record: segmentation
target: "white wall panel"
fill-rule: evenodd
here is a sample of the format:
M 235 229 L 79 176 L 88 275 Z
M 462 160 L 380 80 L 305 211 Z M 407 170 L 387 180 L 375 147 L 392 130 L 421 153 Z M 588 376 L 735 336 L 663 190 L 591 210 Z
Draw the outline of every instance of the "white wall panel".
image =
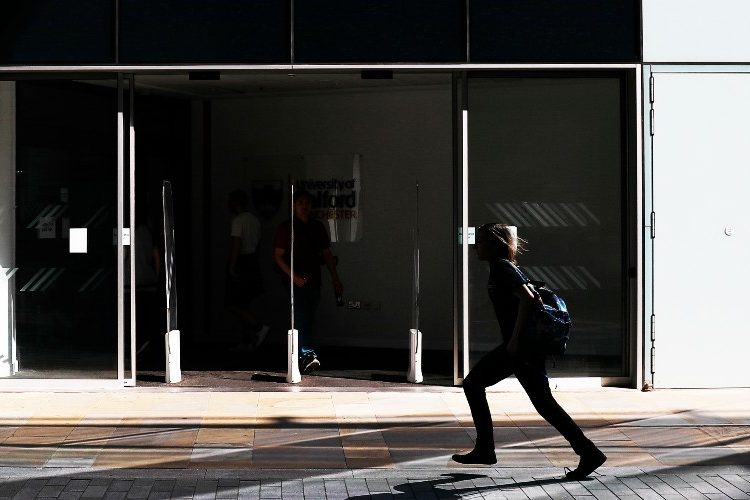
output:
M 643 47 L 644 61 L 653 63 L 662 62 L 750 62 L 750 0 L 643 0 Z
M 653 144 L 653 182 L 656 237 L 654 241 L 654 311 L 656 316 L 655 367 L 655 387 L 709 387 L 750 386 L 750 373 L 747 369 L 747 357 L 750 350 L 750 327 L 747 322 L 746 289 L 750 279 L 750 199 L 747 194 L 750 183 L 750 160 L 747 153 L 747 140 L 750 130 L 750 74 L 672 74 L 655 75 L 655 132 Z

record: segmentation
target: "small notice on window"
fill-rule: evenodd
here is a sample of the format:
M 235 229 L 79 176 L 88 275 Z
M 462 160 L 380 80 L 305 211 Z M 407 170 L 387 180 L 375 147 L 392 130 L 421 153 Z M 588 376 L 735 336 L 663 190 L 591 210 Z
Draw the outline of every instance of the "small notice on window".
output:
M 37 226 L 39 239 L 54 239 L 56 235 L 56 217 L 41 217 Z
M 87 228 L 70 228 L 69 237 L 70 235 L 69 244 L 69 249 L 70 253 L 87 253 Z

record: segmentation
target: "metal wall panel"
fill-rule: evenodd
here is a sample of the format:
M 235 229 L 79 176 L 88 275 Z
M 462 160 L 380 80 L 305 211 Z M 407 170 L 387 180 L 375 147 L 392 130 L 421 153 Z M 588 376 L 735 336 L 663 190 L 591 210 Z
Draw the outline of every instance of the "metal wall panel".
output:
M 745 0 L 714 0 L 710 2 L 703 0 L 643 0 L 643 44 L 644 60 L 652 63 L 739 62 L 750 62 L 750 31 L 747 24 L 750 19 L 750 3 Z
M 640 0 L 569 0 L 408 0 L 370 0 L 366 2 L 299 0 L 107 0 L 30 0 L 0 7 L 0 65 L 121 64 L 208 64 L 467 63 L 611 63 L 640 61 Z M 731 0 L 719 0 L 724 4 L 732 4 Z
M 294 0 L 295 42 L 295 62 L 304 63 L 447 62 L 466 62 L 465 9 L 463 0 L 370 0 L 366 1 L 334 0 L 323 2 L 316 0 Z
M 115 62 L 115 5 L 113 1 L 91 0 L 25 0 L 12 2 L 3 2 L 0 8 L 0 65 L 35 64 L 82 64 L 111 63 Z
M 567 0 L 470 0 L 470 62 L 492 63 L 507 62 L 638 62 L 640 58 L 640 2 L 631 0 Z
M 659 67 L 654 65 L 653 164 L 653 208 L 655 215 L 653 247 L 653 277 L 655 326 L 654 343 L 654 383 L 655 387 L 750 387 L 750 372 L 743 370 L 750 347 L 750 327 L 747 323 L 745 310 L 741 304 L 750 273 L 747 257 L 750 253 L 750 202 L 747 196 L 750 173 L 747 168 L 747 117 L 750 113 L 750 74 L 736 73 L 657 73 Z
M 257 0 L 251 1 L 233 0 L 120 0 L 120 30 L 119 51 L 121 63 L 224 63 L 255 64 L 290 63 L 290 3 L 277 0 Z

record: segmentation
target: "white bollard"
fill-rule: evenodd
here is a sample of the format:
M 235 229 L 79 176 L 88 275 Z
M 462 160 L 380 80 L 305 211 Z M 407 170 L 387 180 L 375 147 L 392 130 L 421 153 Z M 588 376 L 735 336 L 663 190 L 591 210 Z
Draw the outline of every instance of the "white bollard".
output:
M 12 276 L 11 269 L 0 267 L 0 378 L 12 376 L 17 370 L 17 361 L 14 356 L 15 341 L 13 327 L 14 323 L 12 310 L 14 290 L 12 289 L 10 281 L 6 278 L 7 274 Z
M 165 334 L 166 368 L 166 383 L 179 383 L 182 379 L 181 375 L 180 356 L 180 330 L 172 330 Z
M 407 375 L 407 381 L 414 383 L 421 383 L 423 380 L 421 361 L 422 355 L 422 333 L 415 329 L 410 329 L 410 360 L 409 369 Z
M 292 330 L 288 330 L 288 359 L 287 382 L 295 384 L 301 382 L 301 374 L 299 369 L 298 330 L 294 329 Z

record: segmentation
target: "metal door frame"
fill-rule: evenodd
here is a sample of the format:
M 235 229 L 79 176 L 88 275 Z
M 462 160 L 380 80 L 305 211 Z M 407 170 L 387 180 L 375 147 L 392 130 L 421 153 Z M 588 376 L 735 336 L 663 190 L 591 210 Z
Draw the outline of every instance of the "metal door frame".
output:
M 117 234 L 116 242 L 117 268 L 117 378 L 107 379 L 90 379 L 86 378 L 64 379 L 30 379 L 0 378 L 0 390 L 109 390 L 136 385 L 136 374 L 135 355 L 136 351 L 135 276 L 135 259 L 129 258 L 129 269 L 125 269 L 124 259 L 126 242 L 123 238 L 124 232 L 124 220 L 127 212 L 132 227 L 135 219 L 135 138 L 133 109 L 135 80 L 133 74 L 117 73 L 117 112 L 115 117 L 117 124 Z M 84 79 L 91 77 L 91 73 L 83 75 L 80 67 L 69 67 L 63 72 L 46 70 L 40 67 L 23 67 L 9 68 L 0 68 L 0 78 L 15 81 L 26 78 L 63 80 Z M 125 303 L 129 303 L 130 315 L 130 346 L 125 345 Z M 125 155 L 126 147 L 129 154 L 128 169 L 129 198 L 125 206 Z M 129 273 L 131 286 L 128 295 L 125 289 L 125 272 Z M 125 366 L 125 350 L 130 347 L 130 367 Z M 135 232 L 131 228 L 129 246 L 134 244 Z M 112 74 L 114 68 L 110 68 L 106 71 L 96 71 L 99 77 L 101 73 Z M 125 109 L 125 92 L 128 92 L 128 114 Z M 14 335 L 13 345 L 14 351 L 16 341 Z

